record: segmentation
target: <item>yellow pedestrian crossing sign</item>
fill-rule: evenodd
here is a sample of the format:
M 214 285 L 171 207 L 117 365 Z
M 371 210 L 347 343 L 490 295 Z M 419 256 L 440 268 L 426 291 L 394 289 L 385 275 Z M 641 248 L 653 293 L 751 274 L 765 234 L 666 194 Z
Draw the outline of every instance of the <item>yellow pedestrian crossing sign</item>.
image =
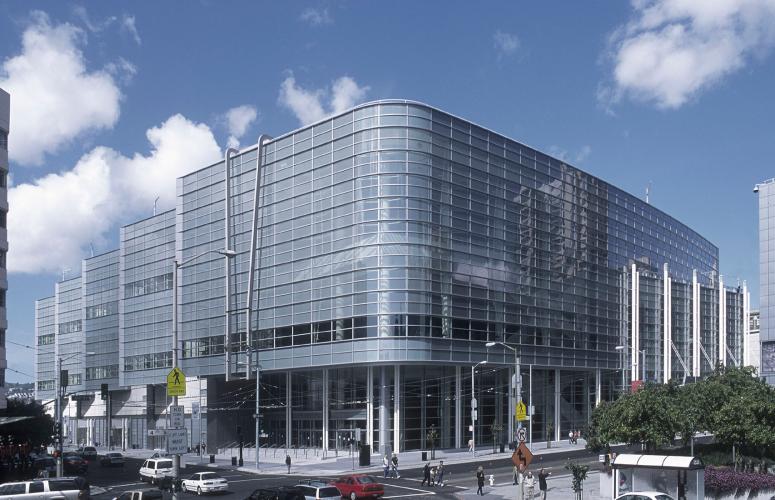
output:
M 185 374 L 177 366 L 171 370 L 167 376 L 167 397 L 185 396 L 186 392 L 186 385 Z
M 527 416 L 527 409 L 525 404 L 521 401 L 519 401 L 516 408 L 516 417 L 518 421 L 523 421 L 528 419 Z

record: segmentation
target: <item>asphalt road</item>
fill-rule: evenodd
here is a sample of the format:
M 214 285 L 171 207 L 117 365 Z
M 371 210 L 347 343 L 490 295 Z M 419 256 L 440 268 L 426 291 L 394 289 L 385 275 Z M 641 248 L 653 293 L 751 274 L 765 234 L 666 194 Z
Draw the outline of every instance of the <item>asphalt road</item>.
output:
M 445 464 L 445 487 L 430 487 L 422 485 L 422 468 L 416 468 L 401 470 L 401 477 L 397 479 L 382 479 L 380 474 L 376 475 L 377 479 L 385 485 L 385 498 L 455 498 L 454 494 L 476 487 L 475 474 L 477 467 L 481 465 L 487 475 L 494 474 L 496 484 L 510 483 L 512 476 L 512 465 L 509 458 L 505 457 L 494 459 L 488 457 L 478 462 L 459 464 Z M 228 468 L 213 468 L 196 464 L 189 464 L 180 472 L 183 478 L 200 471 L 216 471 L 229 482 L 229 489 L 226 493 L 214 495 L 225 500 L 245 499 L 254 489 L 296 484 L 303 479 L 333 479 L 335 476 L 313 476 L 266 474 L 257 475 Z M 153 487 L 139 480 L 139 470 L 142 460 L 128 458 L 124 467 L 105 468 L 93 463 L 86 475 L 94 489 L 94 498 L 98 500 L 107 500 L 117 496 L 123 491 Z M 542 466 L 556 475 L 566 474 L 564 467 L 568 459 L 568 454 L 564 454 L 561 458 L 544 457 L 536 456 L 530 469 L 537 470 Z M 580 447 L 570 455 L 574 460 L 595 467 L 597 463 L 597 455 L 587 451 Z M 183 492 L 180 498 L 194 498 L 195 494 Z M 438 465 L 438 459 L 431 464 Z

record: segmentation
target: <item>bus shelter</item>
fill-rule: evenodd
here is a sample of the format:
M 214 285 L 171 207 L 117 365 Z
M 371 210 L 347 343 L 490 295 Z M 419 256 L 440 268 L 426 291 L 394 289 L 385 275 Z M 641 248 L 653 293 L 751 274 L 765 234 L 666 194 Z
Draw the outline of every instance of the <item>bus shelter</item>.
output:
M 705 498 L 704 485 L 704 465 L 699 458 L 688 456 L 679 456 L 620 454 L 612 461 L 613 477 L 612 492 L 613 498 L 625 493 L 640 491 L 657 491 L 667 493 L 677 500 L 701 500 Z

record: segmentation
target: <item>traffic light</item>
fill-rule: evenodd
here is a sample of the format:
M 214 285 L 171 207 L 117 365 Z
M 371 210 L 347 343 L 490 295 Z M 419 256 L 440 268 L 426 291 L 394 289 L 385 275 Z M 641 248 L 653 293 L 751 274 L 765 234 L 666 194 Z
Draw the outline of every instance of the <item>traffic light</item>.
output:
M 61 370 L 60 373 L 60 387 L 63 392 L 67 387 L 69 382 L 69 374 L 68 370 Z
M 101 400 L 107 400 L 108 396 L 108 384 L 104 383 L 102 384 L 101 385 L 101 391 L 100 389 Z

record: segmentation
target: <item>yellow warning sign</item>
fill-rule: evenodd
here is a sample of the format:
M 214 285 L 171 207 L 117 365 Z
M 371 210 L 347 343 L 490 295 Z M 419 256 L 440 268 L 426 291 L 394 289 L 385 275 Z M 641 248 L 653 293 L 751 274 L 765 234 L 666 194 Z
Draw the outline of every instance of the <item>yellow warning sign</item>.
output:
M 521 401 L 519 401 L 516 408 L 516 417 L 518 421 L 523 421 L 528 419 L 527 416 L 527 409 L 525 404 Z
M 185 374 L 178 368 L 176 367 L 171 370 L 167 376 L 167 397 L 185 396 L 186 392 L 186 385 Z

